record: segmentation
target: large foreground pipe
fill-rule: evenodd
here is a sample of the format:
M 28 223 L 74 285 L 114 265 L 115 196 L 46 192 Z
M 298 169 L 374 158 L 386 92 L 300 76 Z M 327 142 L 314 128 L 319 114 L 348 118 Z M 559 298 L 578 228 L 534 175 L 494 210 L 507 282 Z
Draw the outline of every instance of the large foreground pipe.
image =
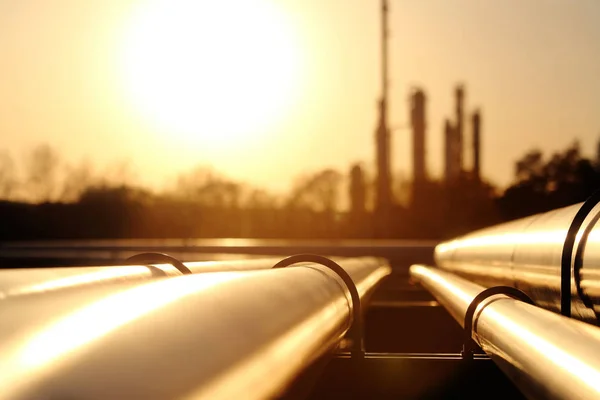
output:
M 598 324 L 600 312 L 600 228 L 597 223 L 600 216 L 600 206 L 594 207 L 581 222 L 581 227 L 574 234 L 575 242 L 572 248 L 567 243 L 568 231 L 583 205 L 581 204 L 564 208 L 480 230 L 438 245 L 435 250 L 435 261 L 440 268 L 457 274 L 484 286 L 507 285 L 515 287 L 527 293 L 539 306 L 568 315 L 570 311 L 573 317 Z M 561 265 L 565 248 L 572 261 L 565 271 L 570 278 L 561 282 Z M 561 283 L 571 290 L 570 309 L 561 304 Z M 569 290 L 565 291 L 568 296 Z
M 498 295 L 490 298 L 482 303 L 474 317 L 472 337 L 522 391 L 528 398 L 553 399 L 597 399 L 600 395 L 600 329 L 591 325 L 571 319 L 502 295 Z M 468 306 L 472 301 L 484 288 L 450 273 L 434 268 L 416 265 L 410 267 L 410 276 L 432 293 L 435 297 L 462 326 Z
M 8 269 L 0 270 L 0 299 L 9 297 L 44 294 L 53 291 L 66 290 L 106 284 L 138 281 L 164 277 L 179 276 L 183 273 L 171 264 L 153 264 L 151 265 L 131 265 L 87 267 L 33 268 Z M 182 264 L 193 273 L 199 273 L 229 271 L 244 271 L 266 269 L 272 268 L 276 263 L 280 261 L 281 257 L 239 260 L 186 262 Z M 356 257 L 353 262 L 365 259 Z M 337 258 L 338 261 L 343 262 L 343 258 Z
M 81 290 L 52 291 L 38 296 L 14 296 L 0 300 L 0 399 L 60 398 L 102 399 L 109 398 L 147 399 L 196 398 L 268 398 L 278 395 L 303 369 L 335 347 L 352 324 L 352 306 L 348 292 L 341 279 L 326 268 L 313 264 L 287 268 L 241 272 L 219 272 L 158 279 L 147 282 L 128 282 L 91 286 Z M 377 258 L 340 261 L 355 283 L 360 297 L 365 298 L 384 276 L 390 273 L 390 267 Z

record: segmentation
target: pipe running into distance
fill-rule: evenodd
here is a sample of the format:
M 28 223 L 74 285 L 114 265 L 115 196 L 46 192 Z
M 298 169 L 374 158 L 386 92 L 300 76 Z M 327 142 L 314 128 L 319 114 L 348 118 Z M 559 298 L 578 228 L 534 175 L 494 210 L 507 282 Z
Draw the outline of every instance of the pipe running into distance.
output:
M 0 300 L 0 399 L 67 398 L 101 399 L 108 398 L 154 399 L 159 398 L 271 398 L 282 393 L 300 372 L 336 347 L 352 324 L 352 306 L 349 293 L 341 278 L 328 269 L 316 264 L 305 264 L 277 269 L 196 274 L 143 281 L 126 280 L 122 282 L 51 291 L 35 296 L 9 296 Z M 380 258 L 340 259 L 339 264 L 350 276 L 363 300 L 392 269 Z
M 480 346 L 527 397 L 545 399 L 597 399 L 600 394 L 600 329 L 592 325 L 561 316 L 557 314 L 502 295 L 495 295 L 482 302 L 474 315 L 472 338 Z M 485 288 L 481 286 L 439 269 L 420 265 L 412 265 L 410 269 L 411 278 L 418 282 L 436 298 L 462 326 L 467 309 L 472 301 Z
M 39 295 L 55 291 L 76 289 L 85 287 L 115 283 L 135 282 L 164 277 L 174 277 L 182 274 L 176 267 L 170 264 L 157 264 L 153 263 L 146 265 L 131 265 L 111 266 L 40 268 L 0 269 L 0 300 L 9 297 L 33 295 Z M 221 261 L 210 261 L 186 262 L 182 264 L 193 273 L 219 272 L 226 271 L 243 271 L 269 269 L 282 259 L 280 257 Z M 343 262 L 344 258 L 334 258 L 339 262 Z M 362 258 L 354 258 L 354 260 L 365 260 Z
M 571 206 L 513 221 L 477 231 L 438 245 L 435 250 L 435 260 L 438 267 L 461 276 L 486 287 L 501 285 L 516 287 L 524 292 L 535 301 L 536 305 L 558 312 L 564 311 L 561 306 L 561 283 L 571 290 L 570 309 L 564 314 L 598 325 L 600 313 L 600 227 L 598 223 L 600 216 L 600 206 L 594 206 L 581 221 L 581 225 L 574 234 L 574 244 L 570 253 L 571 247 L 567 245 L 568 232 L 578 213 L 586 204 L 582 203 Z M 561 282 L 561 268 L 564 249 L 572 261 L 565 271 L 570 278 Z M 568 294 L 570 290 L 563 290 Z

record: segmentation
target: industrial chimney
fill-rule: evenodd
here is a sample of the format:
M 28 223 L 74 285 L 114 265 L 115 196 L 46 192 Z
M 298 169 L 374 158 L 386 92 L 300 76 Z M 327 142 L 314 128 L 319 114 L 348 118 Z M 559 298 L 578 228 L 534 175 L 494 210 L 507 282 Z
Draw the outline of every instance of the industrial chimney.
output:
M 445 179 L 447 183 L 448 183 L 454 180 L 455 176 L 453 165 L 454 153 L 454 145 L 455 141 L 454 134 L 454 130 L 451 123 L 449 119 L 446 119 L 444 127 L 445 145 Z
M 425 145 L 426 147 L 425 137 L 426 123 L 425 108 L 426 98 L 424 92 L 420 89 L 416 89 L 411 96 L 411 115 L 410 115 L 413 134 L 413 168 L 414 184 L 418 184 L 427 180 L 426 163 L 426 152 Z
M 472 117 L 473 133 L 473 174 L 474 178 L 478 181 L 480 180 L 480 152 L 481 148 L 480 139 L 481 118 L 479 109 L 473 113 Z
M 457 170 L 457 174 L 460 175 L 463 170 L 463 139 L 464 115 L 463 111 L 464 107 L 464 99 L 465 95 L 463 85 L 458 85 L 455 90 L 456 123 L 455 128 L 455 149 L 454 147 L 455 166 L 454 166 Z
M 351 168 L 350 175 L 350 185 L 349 189 L 350 199 L 350 208 L 351 214 L 358 215 L 363 215 L 366 211 L 366 186 L 364 174 L 362 169 L 360 165 L 356 164 Z

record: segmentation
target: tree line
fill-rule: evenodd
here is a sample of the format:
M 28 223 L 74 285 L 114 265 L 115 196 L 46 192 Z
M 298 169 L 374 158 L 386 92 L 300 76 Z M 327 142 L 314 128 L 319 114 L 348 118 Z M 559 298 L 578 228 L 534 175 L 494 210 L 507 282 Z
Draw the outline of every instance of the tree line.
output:
M 578 142 L 546 158 L 539 150 L 529 151 L 515 163 L 514 181 L 503 191 L 486 182 L 465 174 L 455 182 L 429 181 L 416 188 L 406 179 L 398 180 L 395 190 L 396 204 L 382 220 L 373 209 L 373 178 L 350 182 L 357 173 L 357 166 L 346 172 L 324 169 L 298 177 L 287 194 L 277 196 L 267 191 L 228 178 L 209 168 L 200 167 L 179 176 L 174 187 L 160 191 L 151 190 L 136 184 L 127 164 L 118 165 L 108 173 L 96 174 L 89 162 L 67 167 L 52 147 L 45 145 L 36 147 L 24 158 L 20 170 L 7 152 L 0 154 L 0 240 L 29 240 L 85 238 L 166 238 L 239 237 L 274 238 L 372 238 L 443 239 L 496 223 L 537 213 L 583 201 L 600 186 L 600 162 L 582 157 Z M 349 200 L 357 190 L 364 190 L 359 197 L 364 204 L 358 207 Z

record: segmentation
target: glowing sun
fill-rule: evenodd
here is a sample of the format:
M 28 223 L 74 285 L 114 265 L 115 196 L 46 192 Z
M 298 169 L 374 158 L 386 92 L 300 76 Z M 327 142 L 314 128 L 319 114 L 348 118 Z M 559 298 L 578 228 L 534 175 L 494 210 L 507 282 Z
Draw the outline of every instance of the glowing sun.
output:
M 285 14 L 277 5 L 275 0 L 151 0 L 140 3 L 128 25 L 123 42 L 122 71 L 127 94 L 137 109 L 173 139 L 182 141 L 184 145 L 229 146 L 255 140 L 289 109 L 298 85 L 299 58 L 296 43 Z

